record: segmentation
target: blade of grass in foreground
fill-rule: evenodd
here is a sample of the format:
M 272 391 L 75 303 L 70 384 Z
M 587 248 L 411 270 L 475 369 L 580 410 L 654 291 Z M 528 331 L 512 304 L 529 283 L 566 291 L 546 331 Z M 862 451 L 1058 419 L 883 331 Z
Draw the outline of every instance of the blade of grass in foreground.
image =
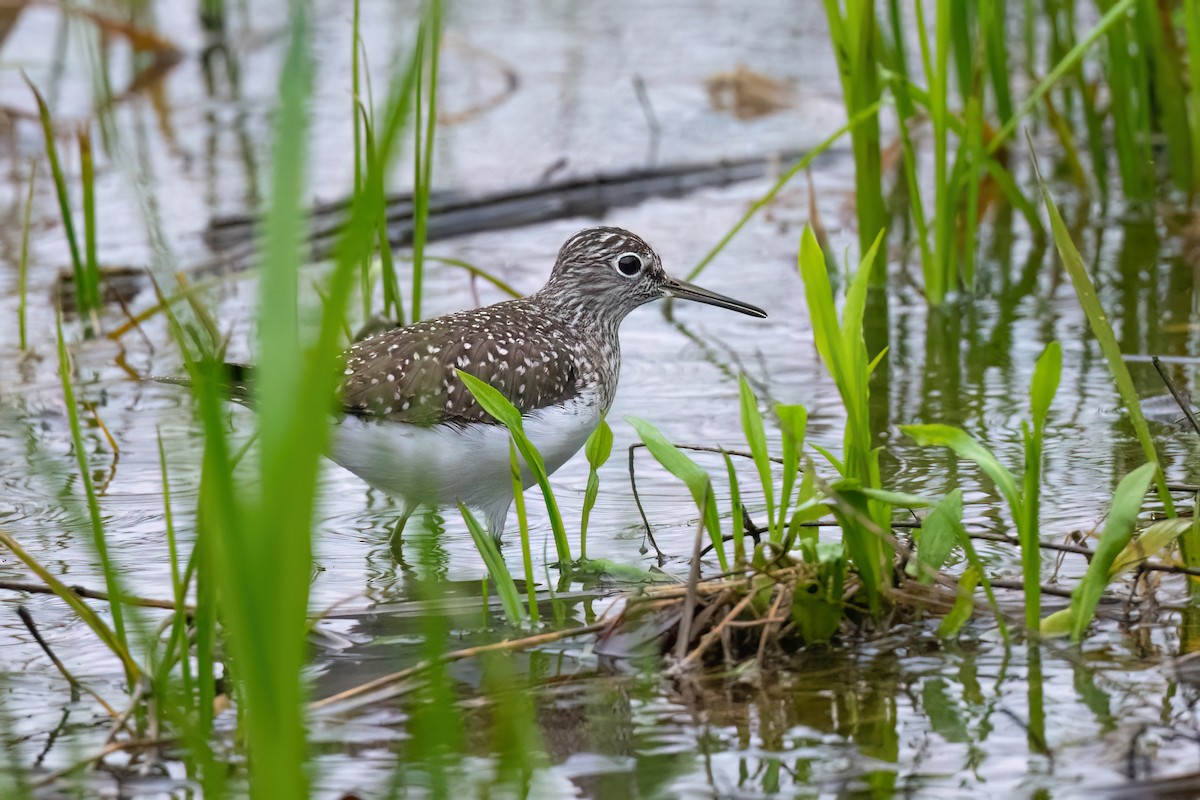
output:
M 549 477 L 541 455 L 525 433 L 520 412 L 503 394 L 486 382 L 461 370 L 455 371 L 476 400 L 485 411 L 506 426 L 525 462 L 542 492 L 551 524 L 560 564 L 565 565 L 571 563 L 570 549 L 558 504 L 549 481 Z
M 1063 263 L 1070 276 L 1081 305 L 1104 355 L 1147 461 L 1159 463 L 1158 455 L 1131 376 L 1123 359 L 1120 347 L 1080 255 L 1043 179 L 1030 142 L 1030 152 L 1039 185 L 1050 220 L 1053 237 Z M 1155 481 L 1159 497 L 1168 516 L 1175 517 L 1174 505 L 1161 468 L 1156 471 Z M 1199 558 L 1200 554 L 1192 554 L 1189 558 Z
M 84 488 L 92 531 L 94 547 L 102 568 L 109 597 L 115 635 L 124 650 L 128 652 L 128 640 L 125 627 L 121 588 L 115 567 L 109 557 L 104 527 L 90 467 L 87 462 L 87 452 L 84 447 L 76 402 L 71 377 L 71 366 L 63 334 L 61 314 L 56 317 L 59 372 L 72 438 L 72 443 L 78 465 L 80 478 Z M 137 672 L 128 670 L 128 665 L 126 671 L 129 687 L 133 686 Z
M 506 616 L 515 625 L 526 618 L 515 583 L 505 561 L 499 552 L 495 540 L 480 524 L 466 506 L 459 502 L 458 506 L 460 513 L 467 525 L 473 540 L 487 567 L 496 589 Z
M 529 528 L 524 499 L 521 469 L 515 445 L 510 436 L 510 475 L 513 488 L 514 504 L 518 521 L 518 529 L 520 537 L 524 575 L 526 583 L 529 615 L 532 622 L 536 624 L 539 618 L 532 561 Z
M 32 161 L 31 165 L 29 183 L 22 220 L 21 245 L 18 267 L 18 314 L 19 348 L 23 351 L 27 350 L 27 288 L 29 245 L 32 209 L 37 166 L 37 161 Z
M 201 483 L 202 560 L 220 593 L 224 628 L 234 655 L 249 758 L 252 796 L 304 797 L 308 793 L 308 753 L 303 712 L 308 590 L 311 579 L 311 535 L 318 469 L 328 431 L 328 417 L 338 375 L 335 367 L 346 310 L 365 250 L 371 246 L 381 204 L 381 182 L 370 174 L 364 179 L 333 252 L 334 267 L 328 279 L 318 327 L 301 326 L 296 265 L 305 231 L 301 208 L 311 76 L 307 7 L 294 3 L 275 123 L 271 206 L 265 216 L 259 314 L 259 367 L 256 397 L 259 456 L 257 485 L 251 490 L 232 485 L 232 456 L 224 435 L 225 413 L 215 393 L 216 375 L 200 372 L 197 382 L 206 435 L 205 460 Z M 375 170 L 387 171 L 410 104 L 414 70 L 411 64 L 395 78 L 381 130 L 377 132 Z
M 1070 634 L 1073 641 L 1079 642 L 1090 623 L 1101 595 L 1111 579 L 1113 564 L 1132 538 L 1137 515 L 1157 469 L 1157 463 L 1147 463 L 1125 476 L 1116 489 L 1103 532 L 1085 576 L 1072 593 L 1071 605 L 1068 611 L 1070 622 Z

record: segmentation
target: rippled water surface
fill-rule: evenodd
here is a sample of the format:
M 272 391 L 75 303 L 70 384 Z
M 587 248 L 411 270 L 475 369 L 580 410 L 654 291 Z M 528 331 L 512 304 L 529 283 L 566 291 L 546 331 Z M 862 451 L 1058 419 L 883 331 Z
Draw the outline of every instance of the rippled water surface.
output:
M 1081 652 L 1050 645 L 1038 660 L 1002 646 L 991 627 L 969 628 L 960 643 L 943 643 L 923 621 L 859 641 L 805 652 L 766 682 L 708 679 L 680 683 L 604 669 L 583 642 L 562 642 L 522 657 L 519 667 L 534 679 L 536 716 L 551 763 L 532 787 L 542 796 L 741 796 L 901 791 L 942 796 L 1073 794 L 1200 771 L 1194 685 L 1176 675 L 1178 620 L 1168 613 L 1151 626 L 1104 623 Z M 497 3 L 454 2 L 448 16 L 435 184 L 470 194 L 645 166 L 654 142 L 633 82 L 640 77 L 661 128 L 655 154 L 661 164 L 768 155 L 817 143 L 844 120 L 822 12 L 811 3 Z M 885 465 L 892 488 L 934 494 L 964 486 L 970 522 L 1003 533 L 1011 528 L 992 485 L 942 452 L 916 448 L 896 427 L 913 421 L 961 424 L 1018 469 L 1032 363 L 1051 339 L 1064 343 L 1064 375 L 1047 436 L 1042 537 L 1053 541 L 1100 523 L 1117 480 L 1142 460 L 1098 347 L 1052 252 L 1001 214 L 981 244 L 981 296 L 932 314 L 912 287 L 920 271 L 894 254 L 887 324 L 892 348 L 872 397 L 875 416 L 887 424 Z M 213 275 L 204 233 L 212 220 L 260 206 L 285 20 L 283 3 L 248 3 L 230 26 L 231 50 L 209 51 L 192 3 L 172 0 L 155 5 L 160 30 L 181 48 L 184 58 L 153 86 L 115 105 L 111 156 L 101 157 L 97 178 L 100 260 L 107 265 L 199 273 L 213 285 L 203 295 L 237 359 L 253 360 L 254 273 Z M 624 322 L 620 392 L 610 415 L 617 441 L 590 525 L 589 556 L 649 568 L 624 456 L 635 437 L 624 415 L 649 419 L 675 441 L 735 448 L 742 444 L 736 375 L 742 369 L 764 400 L 805 404 L 810 412 L 810 440 L 838 451 L 844 418 L 836 392 L 817 359 L 794 257 L 811 202 L 802 176 L 732 242 L 699 282 L 767 309 L 760 321 L 705 306 L 643 309 Z M 28 161 L 43 152 L 39 128 L 17 113 L 0 136 L 0 524 L 64 581 L 100 587 L 56 372 L 52 294 L 68 258 L 52 185 L 40 174 L 33 209 L 29 288 L 31 354 L 20 353 L 17 337 L 17 256 Z M 419 618 L 393 612 L 431 580 L 459 582 L 471 610 L 455 618 L 455 635 L 468 643 L 479 624 L 482 562 L 459 520 L 450 515 L 411 526 L 399 564 L 386 542 L 398 508 L 345 471 L 326 465 L 315 543 L 314 611 L 330 609 L 330 641 L 313 649 L 314 692 L 320 697 L 415 662 L 423 635 Z M 77 389 L 116 439 L 117 455 L 95 423 L 84 431 L 113 557 L 131 591 L 152 598 L 170 593 L 157 437 L 169 455 L 175 519 L 186 552 L 193 536 L 201 440 L 184 390 L 130 375 L 179 375 L 181 363 L 160 315 L 120 338 L 75 345 Z M 121 668 L 56 598 L 0 590 L 0 715 L 25 763 L 58 769 L 101 747 L 108 726 L 91 701 L 69 702 L 65 685 L 14 612 L 22 603 L 72 672 L 106 696 L 121 695 Z M 1187 238 L 1133 215 L 1085 219 L 1077 233 L 1126 354 L 1192 355 L 1199 329 Z M 348 192 L 353 165 L 349 111 L 349 3 L 316 2 L 317 81 L 311 111 L 311 200 L 332 200 Z M 676 275 L 687 272 L 770 184 L 764 179 L 614 210 L 603 220 L 644 234 Z M 319 787 L 328 794 L 381 791 L 409 742 L 405 700 L 317 721 Z M 56 52 L 60 11 L 35 3 L 19 14 L 0 47 L 0 63 L 20 65 L 49 92 L 61 120 L 84 117 L 90 106 L 90 40 L 75 25 Z M 577 218 L 433 242 L 430 252 L 483 266 L 524 292 L 540 287 L 564 238 L 597 220 Z M 685 489 L 640 454 L 637 485 L 671 573 L 684 574 L 696 511 Z M 789 84 L 789 107 L 745 121 L 713 108 L 704 81 L 743 64 Z M 836 152 L 812 170 L 815 203 L 837 253 L 853 242 L 852 163 Z M 411 3 L 363 2 L 363 30 L 377 98 L 411 29 Z M 435 315 L 502 296 L 447 267 L 427 275 L 426 311 Z M 1197 474 L 1197 440 L 1169 425 L 1155 427 L 1171 481 L 1192 481 Z M 580 455 L 553 476 L 568 528 L 579 518 L 588 467 Z M 590 621 L 611 602 L 602 588 L 573 586 L 563 611 L 568 621 Z M 34 107 L 18 72 L 0 70 L 0 106 L 28 113 Z M 997 575 L 1017 578 L 1020 564 L 1008 545 L 980 542 L 980 552 Z M 474 739 L 462 782 L 487 782 L 489 742 Z M 1029 691 L 1045 692 L 1046 741 L 1030 736 Z M 533 504 L 537 575 L 552 550 L 548 524 Z M 1143 395 L 1163 393 L 1148 363 L 1130 364 Z M 467 694 L 479 684 L 478 669 L 464 662 L 451 673 Z M 24 567 L 0 553 L 0 581 L 29 580 Z M 127 75 L 132 58 L 118 41 L 110 54 L 113 76 Z M 1086 565 L 1067 560 L 1052 575 L 1069 587 Z M 131 314 L 155 304 L 146 284 L 125 302 Z M 231 408 L 231 428 L 248 435 L 251 413 Z M 165 791 L 171 783 L 137 783 L 128 791 Z M 520 549 L 509 544 L 503 554 L 519 572 Z M 111 330 L 124 320 L 114 305 L 103 320 Z M 1171 372 L 1187 388 L 1193 367 Z M 1182 596 L 1167 579 L 1164 597 Z

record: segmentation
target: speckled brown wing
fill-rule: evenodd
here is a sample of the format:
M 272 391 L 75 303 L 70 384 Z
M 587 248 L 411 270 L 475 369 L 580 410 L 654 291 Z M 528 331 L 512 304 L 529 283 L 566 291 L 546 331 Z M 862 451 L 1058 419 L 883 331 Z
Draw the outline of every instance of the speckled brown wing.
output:
M 458 368 L 489 382 L 524 414 L 571 398 L 578 392 L 576 363 L 560 331 L 549 324 L 537 310 L 517 301 L 466 311 L 384 332 L 355 344 L 347 353 L 340 396 L 347 413 L 427 426 L 442 423 L 495 423 L 494 419 L 480 407 L 454 372 Z

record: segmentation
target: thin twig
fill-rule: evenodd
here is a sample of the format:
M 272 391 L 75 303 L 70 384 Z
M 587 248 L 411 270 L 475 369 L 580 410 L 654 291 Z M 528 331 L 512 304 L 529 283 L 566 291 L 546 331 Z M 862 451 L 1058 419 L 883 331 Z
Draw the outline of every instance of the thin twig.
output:
M 128 750 L 135 750 L 155 748 L 174 743 L 175 739 L 169 738 L 168 739 L 142 740 L 132 740 L 110 743 L 97 753 L 54 772 L 37 781 L 34 786 L 39 788 L 48 786 L 69 775 L 102 760 L 113 753 Z
M 640 499 L 635 476 L 635 449 L 642 443 L 635 443 L 628 448 L 628 468 L 633 496 L 644 526 L 644 539 L 648 539 L 655 550 L 659 563 L 659 567 L 666 563 L 667 557 L 657 545 L 652 532 L 650 524 Z M 644 541 L 640 552 L 645 553 L 645 545 Z
M 0 580 L 0 590 L 6 590 L 38 594 L 57 594 L 52 587 L 44 584 L 16 581 Z M 162 609 L 175 611 L 176 607 L 174 603 L 170 601 L 137 597 L 122 594 L 122 603 L 141 607 Z M 108 602 L 110 596 L 105 592 L 76 585 L 68 587 L 77 595 L 82 598 Z M 190 614 L 194 612 L 194 606 L 184 605 L 184 611 Z
M 1158 356 L 1152 356 L 1151 361 L 1169 391 L 1189 422 L 1193 430 L 1200 436 L 1200 424 L 1192 413 L 1190 401 L 1185 401 L 1181 394 L 1176 388 L 1164 369 Z
M 72 702 L 78 701 L 81 690 L 93 697 L 111 716 L 116 717 L 117 713 L 101 696 L 78 680 L 66 667 L 56 655 L 42 636 L 31 615 L 23 605 L 18 605 L 17 612 L 26 627 L 47 656 L 70 685 Z
M 703 636 L 697 646 L 690 651 L 683 660 L 669 670 L 670 674 L 678 674 L 696 662 L 707 649 L 721 634 L 728 624 L 738 616 L 752 601 L 756 593 L 750 589 L 745 595 L 716 626 Z
M 677 636 L 675 657 L 678 662 L 683 662 L 691 636 L 694 612 L 697 599 L 697 589 L 700 579 L 700 568 L 703 533 L 706 527 L 702 518 L 701 524 L 697 526 L 692 556 L 689 567 L 689 575 L 686 587 L 684 610 L 680 622 Z M 707 490 L 708 494 L 712 491 L 710 486 Z M 632 460 L 632 447 L 630 452 Z
M 780 623 L 788 621 L 788 617 L 781 618 L 777 617 L 782 602 L 787 593 L 786 589 L 781 585 L 776 588 L 776 598 L 766 617 L 767 624 L 763 628 L 756 656 L 756 662 L 761 670 L 765 662 L 765 654 L 767 642 L 777 631 Z
M 310 710 L 320 710 L 335 704 L 391 687 L 423 672 L 438 664 L 447 664 L 473 657 L 483 653 L 518 650 L 550 643 L 564 639 L 601 631 L 608 625 L 608 621 L 511 640 L 507 640 L 449 652 L 436 659 L 426 660 L 406 669 L 395 672 L 310 703 Z

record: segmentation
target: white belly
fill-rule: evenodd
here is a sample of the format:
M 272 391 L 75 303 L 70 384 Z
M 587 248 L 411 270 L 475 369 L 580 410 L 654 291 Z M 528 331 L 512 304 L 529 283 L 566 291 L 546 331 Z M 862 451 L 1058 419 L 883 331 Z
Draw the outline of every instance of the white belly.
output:
M 419 426 L 378 421 L 348 416 L 336 422 L 332 434 L 330 458 L 338 464 L 357 475 L 373 487 L 404 500 L 407 504 L 452 505 L 458 501 L 486 512 L 490 518 L 505 514 L 512 501 L 509 432 L 500 424 Z M 524 430 L 543 458 L 547 471 L 552 473 L 580 449 L 599 422 L 601 411 L 597 396 L 582 395 L 563 406 L 538 410 L 523 417 Z M 518 453 L 525 488 L 534 482 Z

